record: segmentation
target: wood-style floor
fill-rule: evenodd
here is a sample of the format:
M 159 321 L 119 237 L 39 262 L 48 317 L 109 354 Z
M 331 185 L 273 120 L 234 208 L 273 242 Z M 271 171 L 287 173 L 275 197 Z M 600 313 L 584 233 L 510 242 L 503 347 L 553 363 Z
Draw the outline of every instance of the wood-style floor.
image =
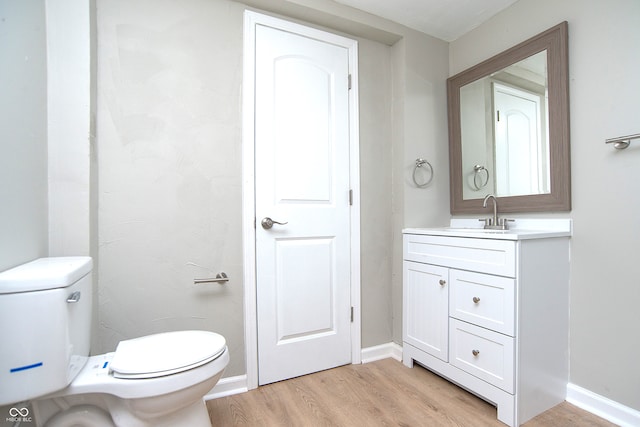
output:
M 213 427 L 246 426 L 411 426 L 505 427 L 496 418 L 496 408 L 484 401 L 417 365 L 412 370 L 391 358 L 362 365 L 349 365 L 269 385 L 244 393 L 208 401 L 207 406 Z M 606 427 L 615 425 L 565 402 L 525 423 L 524 427 L 565 427 L 569 426 L 592 427 Z

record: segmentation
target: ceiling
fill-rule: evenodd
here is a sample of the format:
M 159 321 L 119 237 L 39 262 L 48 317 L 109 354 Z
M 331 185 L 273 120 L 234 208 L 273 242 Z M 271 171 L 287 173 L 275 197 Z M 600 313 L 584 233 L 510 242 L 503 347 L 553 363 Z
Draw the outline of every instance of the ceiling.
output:
M 446 41 L 452 41 L 476 27 L 512 4 L 518 0 L 335 0 L 336 2 L 356 8 L 401 24 Z

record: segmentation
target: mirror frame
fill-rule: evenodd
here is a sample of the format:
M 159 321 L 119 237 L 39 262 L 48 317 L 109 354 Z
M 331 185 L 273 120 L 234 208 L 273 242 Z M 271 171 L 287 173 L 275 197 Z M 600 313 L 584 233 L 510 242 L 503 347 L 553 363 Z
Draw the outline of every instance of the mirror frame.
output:
M 450 174 L 450 214 L 482 213 L 486 210 L 482 207 L 483 198 L 463 200 L 462 150 L 460 112 L 460 87 L 491 74 L 542 51 L 547 50 L 549 138 L 550 158 L 550 175 L 551 193 L 545 194 L 498 197 L 499 212 L 508 212 L 512 213 L 531 212 L 571 211 L 569 108 L 568 51 L 568 25 L 565 21 L 513 47 L 447 79 Z

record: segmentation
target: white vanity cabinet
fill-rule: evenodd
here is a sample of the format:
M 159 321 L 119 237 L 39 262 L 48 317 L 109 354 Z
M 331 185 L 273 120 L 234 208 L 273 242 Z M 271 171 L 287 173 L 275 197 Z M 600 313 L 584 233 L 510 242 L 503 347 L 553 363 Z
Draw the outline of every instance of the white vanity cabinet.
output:
M 496 405 L 499 420 L 511 426 L 517 426 L 565 400 L 568 380 L 569 264 L 569 231 L 508 232 L 498 233 L 444 229 L 406 229 L 403 235 L 403 362 L 410 367 L 416 362 Z

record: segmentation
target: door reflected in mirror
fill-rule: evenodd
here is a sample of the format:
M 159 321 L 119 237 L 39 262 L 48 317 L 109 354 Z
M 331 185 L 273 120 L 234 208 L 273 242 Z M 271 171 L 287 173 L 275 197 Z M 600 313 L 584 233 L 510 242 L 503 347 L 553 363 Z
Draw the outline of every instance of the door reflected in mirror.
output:
M 501 197 L 550 193 L 550 171 L 548 135 L 547 54 L 545 50 L 490 75 L 472 82 L 460 88 L 460 108 L 463 179 L 463 199 L 479 199 L 491 193 Z

